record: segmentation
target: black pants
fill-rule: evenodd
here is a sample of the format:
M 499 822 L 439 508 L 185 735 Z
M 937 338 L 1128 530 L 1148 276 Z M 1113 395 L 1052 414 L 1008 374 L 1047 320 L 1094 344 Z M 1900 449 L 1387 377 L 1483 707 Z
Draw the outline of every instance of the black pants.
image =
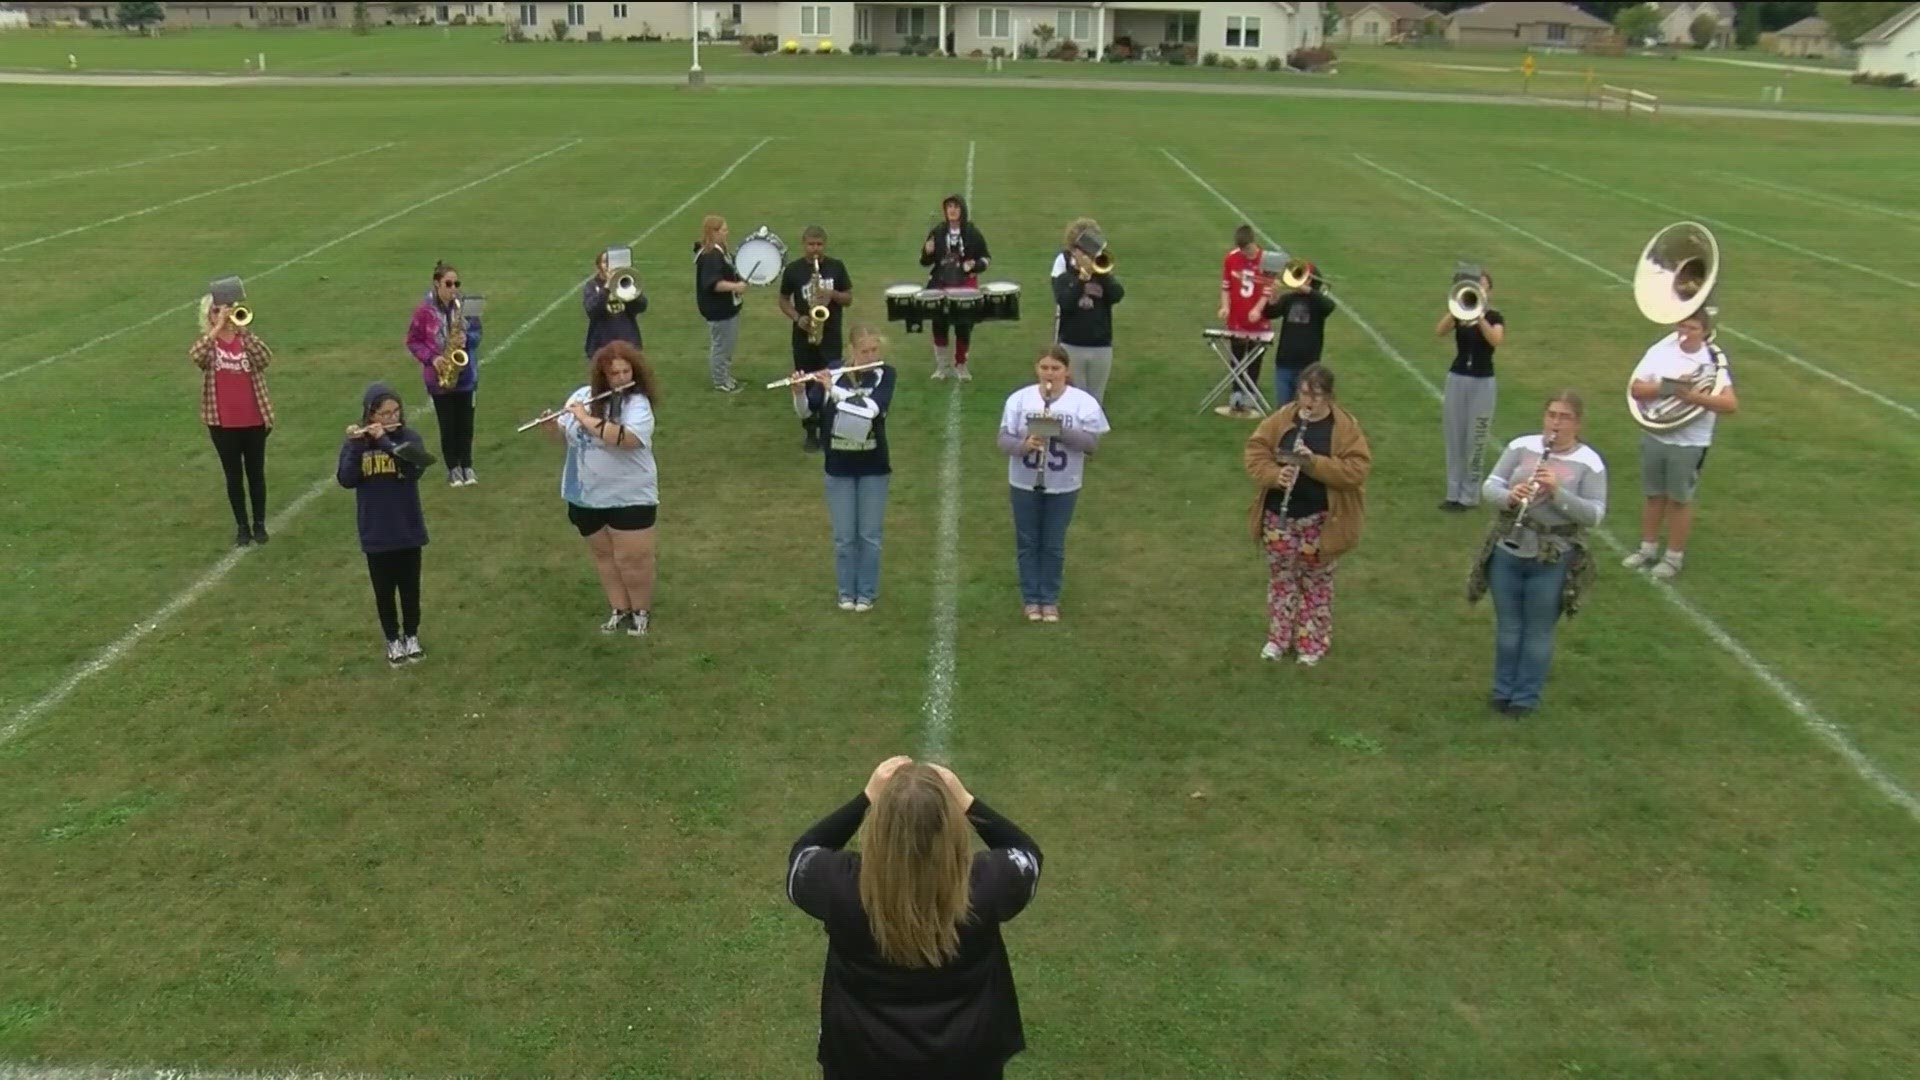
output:
M 1004 1080 L 1004 1064 L 980 1068 L 978 1072 L 968 1074 L 968 1080 Z M 880 1080 L 876 1077 L 868 1077 L 850 1072 L 836 1071 L 830 1067 L 822 1066 L 823 1080 Z
M 365 554 L 380 623 L 385 637 L 390 641 L 417 635 L 420 619 L 422 548 L 412 548 Z
M 1231 356 L 1237 361 L 1243 361 L 1257 343 L 1238 338 L 1230 339 Z M 1247 367 L 1246 379 L 1254 385 L 1258 387 L 1264 360 L 1264 354 L 1256 359 Z M 1236 394 L 1242 393 L 1237 381 L 1231 388 Z
M 253 524 L 263 526 L 265 522 L 265 503 L 264 452 L 269 429 L 265 427 L 229 428 L 210 426 L 209 431 L 224 473 L 229 504 L 237 526 L 244 529 L 249 525 L 247 511 L 250 502 Z
M 432 398 L 439 427 L 443 462 L 448 468 L 464 467 L 471 468 L 475 410 L 474 392 L 445 392 Z
M 971 335 L 974 323 L 967 319 L 956 319 L 950 320 L 944 316 L 935 316 L 931 321 L 931 330 L 936 345 L 946 344 L 950 327 L 958 347 L 958 357 L 964 357 L 970 347 Z

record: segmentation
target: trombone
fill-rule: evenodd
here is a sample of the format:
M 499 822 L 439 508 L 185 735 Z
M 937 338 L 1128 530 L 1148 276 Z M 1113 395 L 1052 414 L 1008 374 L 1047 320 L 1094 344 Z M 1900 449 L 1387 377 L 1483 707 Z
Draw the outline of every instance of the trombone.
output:
M 250 308 L 244 305 L 236 305 L 230 309 L 228 319 L 234 326 L 243 328 L 248 326 L 253 320 L 253 314 Z
M 1287 290 L 1296 290 L 1310 281 L 1315 276 L 1312 264 L 1303 259 L 1290 258 L 1279 273 L 1279 281 Z
M 538 426 L 556 420 L 566 412 L 565 407 L 558 410 L 550 410 L 530 421 L 516 428 L 516 432 L 524 432 Z M 587 399 L 580 404 L 592 405 L 606 398 L 634 389 L 635 384 L 630 382 L 621 386 L 611 388 Z
M 617 315 L 623 312 L 628 304 L 637 300 L 641 294 L 640 285 L 632 263 L 631 247 L 609 248 L 606 254 L 609 270 L 609 296 L 606 306 L 609 313 Z
M 1076 272 L 1081 281 L 1089 281 L 1094 275 L 1110 275 L 1114 268 L 1114 257 L 1103 235 L 1097 231 L 1089 229 L 1078 236 L 1070 250 Z

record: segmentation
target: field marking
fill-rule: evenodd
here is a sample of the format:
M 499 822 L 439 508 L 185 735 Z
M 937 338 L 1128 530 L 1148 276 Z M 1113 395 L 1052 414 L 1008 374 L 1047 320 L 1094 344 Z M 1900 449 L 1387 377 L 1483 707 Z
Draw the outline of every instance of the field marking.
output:
M 1513 232 L 1595 271 L 1621 285 L 1631 287 L 1630 279 L 1508 221 L 1486 212 L 1375 162 L 1355 152 L 1354 157 L 1364 164 L 1449 204 Z M 1806 370 L 1913 419 L 1920 420 L 1920 410 L 1881 394 L 1788 351 L 1722 322 L 1720 328 L 1729 334 L 1769 351 Z
M 8 253 L 144 216 L 158 211 L 190 203 L 218 195 L 266 183 L 289 176 L 375 153 L 393 147 L 397 143 L 387 142 L 361 150 L 241 182 L 236 182 L 75 227 L 32 239 L 0 246 L 0 253 Z
M 1861 750 L 1844 728 L 1822 715 L 1788 682 L 1670 584 L 1640 573 L 1633 576 L 1651 586 L 1704 634 L 1771 691 L 1801 721 L 1801 725 L 1836 752 L 1864 780 L 1920 823 L 1920 798 Z M 1394 361 L 1413 376 L 1435 401 L 1444 400 L 1443 390 L 1371 326 L 1350 302 L 1342 302 L 1342 310 Z M 1167 157 L 1260 234 L 1264 242 L 1276 247 L 1283 247 L 1242 210 L 1166 150 Z M 1607 529 L 1597 528 L 1592 530 L 1617 557 L 1628 551 Z
M 73 672 L 56 687 L 18 711 L 0 730 L 0 746 L 16 738 L 35 720 L 67 699 L 81 684 L 116 664 L 141 640 L 223 580 L 255 548 L 235 548 L 189 586 Z M 726 168 L 723 172 L 628 244 L 637 246 L 726 178 L 771 139 L 763 138 Z M 335 478 L 330 474 L 314 483 L 269 520 L 270 532 L 279 532 L 314 501 L 336 484 Z M 534 326 L 567 301 L 576 297 L 584 278 L 514 330 L 496 347 L 478 361 L 483 365 L 492 359 L 497 359 Z
M 445 190 L 355 229 L 265 270 L 245 276 L 247 281 L 258 281 L 386 224 L 452 196 L 493 180 L 575 146 L 584 140 L 575 138 L 479 178 Z M 0 371 L 0 382 L 29 372 L 64 359 L 194 307 L 199 303 L 197 298 L 176 305 L 140 321 L 96 337 L 63 351 L 12 369 Z
M 391 1077 L 381 1077 L 356 1073 L 309 1073 L 289 1071 L 277 1071 L 265 1073 L 218 1071 L 203 1071 L 191 1069 L 128 1067 L 46 1067 L 0 1064 L 0 1080 L 396 1080 Z
M 1912 280 L 1815 251 L 1738 225 L 1659 202 L 1615 187 L 1542 164 L 1534 163 L 1533 168 L 1569 181 L 1673 214 L 1758 240 L 1800 255 L 1909 288 L 1920 288 L 1920 281 Z
M 68 180 L 132 168 L 212 151 L 220 148 L 216 145 L 166 154 L 102 167 L 43 177 L 24 179 L 0 183 L 0 190 L 9 190 L 30 185 Z
M 933 638 L 928 652 L 928 684 L 922 707 L 924 755 L 937 761 L 946 757 L 957 674 L 958 593 L 959 589 L 959 537 L 962 417 L 960 383 L 956 378 L 949 386 L 940 472 L 941 497 L 937 530 L 932 611 Z M 963 197 L 971 214 L 974 203 L 976 142 L 968 142 Z
M 1724 172 L 1720 176 L 1747 186 L 1804 200 L 1850 209 L 1893 219 L 1911 228 L 1920 226 L 1920 213 L 1910 212 L 1785 184 Z

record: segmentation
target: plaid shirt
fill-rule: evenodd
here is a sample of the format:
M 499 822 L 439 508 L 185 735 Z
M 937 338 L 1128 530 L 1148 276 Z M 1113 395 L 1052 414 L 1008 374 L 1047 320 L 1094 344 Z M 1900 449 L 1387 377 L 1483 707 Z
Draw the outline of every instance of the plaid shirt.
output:
M 259 411 L 268 429 L 274 427 L 274 416 L 263 373 L 272 360 L 271 350 L 261 339 L 244 328 L 238 333 L 247 354 L 248 374 Z M 215 343 L 211 335 L 203 335 L 190 347 L 190 358 L 203 372 L 201 403 L 201 420 L 209 427 L 220 427 L 216 392 Z

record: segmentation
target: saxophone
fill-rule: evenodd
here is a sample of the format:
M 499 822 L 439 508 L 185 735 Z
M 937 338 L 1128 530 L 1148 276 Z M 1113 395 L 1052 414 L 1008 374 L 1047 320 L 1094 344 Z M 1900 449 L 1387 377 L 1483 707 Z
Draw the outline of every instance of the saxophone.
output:
M 464 346 L 466 338 L 466 325 L 460 301 L 457 297 L 453 302 L 447 321 L 446 340 L 442 353 L 434 362 L 438 384 L 442 390 L 452 388 L 457 382 L 463 369 L 469 366 L 470 358 Z
M 819 261 L 816 257 L 813 261 L 812 275 L 806 290 L 806 295 L 813 306 L 809 307 L 806 331 L 806 339 L 809 345 L 818 346 L 823 342 L 825 325 L 831 316 L 831 308 L 822 302 L 823 292 Z

